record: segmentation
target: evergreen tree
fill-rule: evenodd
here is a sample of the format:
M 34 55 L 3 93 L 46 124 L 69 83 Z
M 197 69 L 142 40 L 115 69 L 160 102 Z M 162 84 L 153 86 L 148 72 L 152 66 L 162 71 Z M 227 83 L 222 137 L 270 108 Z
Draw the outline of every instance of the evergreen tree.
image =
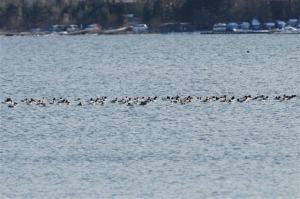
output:
M 38 1 L 33 3 L 29 13 L 29 17 L 30 23 L 34 26 L 45 26 L 45 25 L 47 22 L 47 20 L 51 14 L 51 12 L 47 4 L 46 4 L 42 2 Z
M 143 20 L 147 23 L 149 22 L 152 16 L 152 7 L 149 1 L 148 0 L 143 9 Z
M 164 0 L 155 0 L 153 8 L 153 17 L 163 19 L 165 14 L 165 4 Z
M 22 14 L 23 16 L 22 9 L 22 5 L 20 3 L 16 2 L 11 2 L 7 4 L 4 11 L 4 19 L 6 20 L 7 24 L 8 25 L 15 28 L 19 26 L 21 21 L 22 21 Z

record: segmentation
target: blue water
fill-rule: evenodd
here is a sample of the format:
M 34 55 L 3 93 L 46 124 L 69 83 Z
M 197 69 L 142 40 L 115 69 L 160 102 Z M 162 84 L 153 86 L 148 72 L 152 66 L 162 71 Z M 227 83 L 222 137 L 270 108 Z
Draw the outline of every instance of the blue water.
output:
M 10 97 L 20 105 L 10 109 L 7 104 L 1 104 L 0 153 L 0 198 L 300 198 L 300 192 L 300 66 L 300 35 L 192 35 L 130 35 L 106 36 L 102 35 L 54 37 L 0 37 L 1 102 Z M 162 100 L 165 96 L 195 97 L 220 96 L 224 95 L 236 97 L 266 95 L 271 99 L 264 101 L 251 100 L 244 103 L 201 102 L 197 100 L 183 105 Z M 145 106 L 107 103 L 103 105 L 88 105 L 87 99 L 107 96 L 109 101 L 116 98 L 157 96 L 158 100 Z M 52 105 L 47 102 L 47 106 L 29 105 L 20 101 L 26 97 L 37 99 L 67 98 L 71 101 L 70 105 Z M 273 97 L 285 95 L 298 95 L 290 100 L 280 102 Z M 85 105 L 77 106 L 78 96 Z

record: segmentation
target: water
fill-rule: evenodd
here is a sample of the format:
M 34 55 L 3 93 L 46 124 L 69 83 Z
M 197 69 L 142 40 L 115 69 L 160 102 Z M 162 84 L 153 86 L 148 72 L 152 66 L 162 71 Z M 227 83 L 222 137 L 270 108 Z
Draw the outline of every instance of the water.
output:
M 6 104 L 1 104 L 0 155 L 1 161 L 0 180 L 0 198 L 186 198 L 300 198 L 299 140 L 300 111 L 300 55 L 300 35 L 196 35 L 133 35 L 105 36 L 33 37 L 0 37 L 1 81 L 1 102 L 9 96 L 20 104 L 14 108 L 8 108 Z M 196 101 L 182 105 L 163 101 L 162 97 L 178 95 L 182 97 L 190 95 L 195 97 L 218 96 L 224 95 L 240 97 L 247 95 L 268 95 L 271 100 L 240 103 L 202 102 Z M 109 100 L 116 98 L 158 96 L 158 100 L 145 106 L 136 105 L 132 107 L 120 104 L 88 105 L 86 99 L 107 96 Z M 43 107 L 21 103 L 25 97 L 38 99 L 45 98 L 68 98 L 72 105 L 49 105 Z M 282 94 L 299 96 L 284 102 L 279 102 L 273 98 Z M 79 97 L 83 99 L 84 106 L 77 106 L 74 100 Z

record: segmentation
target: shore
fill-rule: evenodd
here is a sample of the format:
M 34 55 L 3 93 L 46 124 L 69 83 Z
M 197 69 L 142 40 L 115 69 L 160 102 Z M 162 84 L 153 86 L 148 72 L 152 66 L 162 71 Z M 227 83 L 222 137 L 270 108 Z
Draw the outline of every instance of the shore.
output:
M 113 30 L 105 30 L 97 32 L 90 32 L 85 30 L 81 30 L 73 32 L 55 32 L 51 33 L 39 32 L 14 31 L 8 31 L 0 30 L 0 36 L 60 36 L 81 35 L 89 35 L 93 34 L 106 35 L 118 35 L 123 34 L 121 35 L 128 34 L 141 34 L 139 33 L 133 32 L 132 30 L 122 29 L 117 29 Z M 280 33 L 280 31 L 276 30 L 244 30 L 242 31 L 204 31 L 184 32 L 154 32 L 142 33 L 145 34 L 182 34 L 186 33 L 209 34 L 267 34 Z

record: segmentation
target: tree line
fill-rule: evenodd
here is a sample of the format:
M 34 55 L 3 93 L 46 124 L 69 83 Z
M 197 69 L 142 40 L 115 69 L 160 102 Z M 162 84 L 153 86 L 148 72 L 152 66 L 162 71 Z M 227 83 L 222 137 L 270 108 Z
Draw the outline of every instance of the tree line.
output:
M 147 23 L 148 26 L 153 28 L 158 27 L 161 23 L 174 22 L 188 22 L 198 29 L 206 29 L 211 28 L 214 23 L 236 21 L 234 22 L 250 21 L 254 16 L 264 22 L 276 20 L 281 20 L 286 21 L 291 18 L 300 18 L 300 0 L 138 0 L 134 3 L 121 3 L 116 0 L 58 0 L 54 1 L 44 0 L 0 0 L 0 28 L 17 29 L 37 27 L 44 27 L 55 24 L 81 24 L 85 26 L 92 23 L 97 23 L 104 27 L 125 25 L 127 21 L 125 14 L 134 14 L 134 16 L 139 18 L 141 23 Z

